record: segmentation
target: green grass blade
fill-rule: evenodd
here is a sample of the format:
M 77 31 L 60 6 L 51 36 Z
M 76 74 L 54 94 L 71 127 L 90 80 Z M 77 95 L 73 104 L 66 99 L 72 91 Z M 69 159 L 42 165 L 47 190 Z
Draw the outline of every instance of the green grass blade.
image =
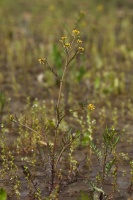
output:
M 7 195 L 6 191 L 2 188 L 0 188 L 0 200 L 7 200 Z

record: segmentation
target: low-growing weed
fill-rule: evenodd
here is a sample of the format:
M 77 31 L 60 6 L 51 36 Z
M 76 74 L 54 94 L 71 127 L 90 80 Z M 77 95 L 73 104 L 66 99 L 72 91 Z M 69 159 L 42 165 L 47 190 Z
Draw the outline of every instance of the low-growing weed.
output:
M 110 173 L 113 167 L 114 167 L 114 173 L 113 171 L 114 177 L 115 180 L 117 176 L 118 165 L 117 162 L 116 150 L 116 146 L 119 140 L 119 136 L 116 132 L 114 128 L 110 129 L 106 128 L 103 134 L 103 141 L 102 148 L 100 151 L 99 149 L 91 139 L 90 141 L 90 145 L 93 151 L 96 156 L 99 163 L 100 169 L 97 176 L 96 177 L 96 181 L 98 185 L 98 187 L 94 187 L 94 189 L 100 193 L 99 198 L 100 199 L 102 200 L 103 198 L 104 191 L 104 187 L 106 179 L 110 176 Z M 114 191 L 112 192 L 115 192 L 116 186 L 116 180 L 114 183 Z M 101 189 L 95 189 L 99 187 Z M 93 183 L 92 186 L 94 186 Z

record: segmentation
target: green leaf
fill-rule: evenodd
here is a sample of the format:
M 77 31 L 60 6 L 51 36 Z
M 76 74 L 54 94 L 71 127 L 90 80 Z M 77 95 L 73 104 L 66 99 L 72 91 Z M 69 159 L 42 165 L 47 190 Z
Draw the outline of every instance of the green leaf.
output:
M 110 171 L 116 160 L 115 157 L 114 159 L 106 164 L 106 173 L 108 173 Z
M 115 148 L 119 140 L 120 136 L 116 137 L 112 147 L 113 150 Z
M 2 112 L 5 104 L 5 100 L 6 102 L 4 94 L 1 92 L 0 93 L 0 108 Z
M 79 200 L 93 200 L 93 197 L 89 196 L 87 196 L 89 195 L 84 193 L 84 192 L 81 192 L 81 198 L 80 196 Z
M 83 138 L 82 139 L 82 145 L 85 146 L 89 144 L 90 140 L 90 136 L 86 134 L 85 134 Z
M 2 188 L 0 188 L 0 200 L 7 200 L 7 195 L 6 191 Z
M 92 149 L 95 155 L 97 156 L 99 162 L 100 160 L 101 162 L 102 157 L 102 153 L 101 152 L 97 147 L 91 139 L 90 142 L 90 146 Z
M 91 185 L 93 189 L 94 190 L 100 193 L 105 194 L 105 192 L 100 188 L 96 187 L 94 183 L 90 182 Z

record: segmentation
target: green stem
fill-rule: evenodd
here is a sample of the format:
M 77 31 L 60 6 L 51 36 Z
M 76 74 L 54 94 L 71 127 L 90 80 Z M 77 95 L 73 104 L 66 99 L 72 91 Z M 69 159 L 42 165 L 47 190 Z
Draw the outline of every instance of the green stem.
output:
M 68 63 L 68 57 L 67 55 L 65 67 L 64 68 L 62 77 L 60 83 L 59 93 L 58 97 L 57 106 L 57 110 L 59 110 L 59 109 L 61 98 L 62 91 L 64 79 L 66 72 L 69 61 Z
M 102 187 L 103 187 L 105 179 L 105 171 L 106 167 L 107 155 L 108 150 L 106 146 L 106 149 L 104 155 L 103 169 L 102 172 Z
M 52 160 L 52 176 L 51 174 L 52 178 L 51 176 L 52 182 L 52 189 L 54 184 L 55 174 L 56 168 L 60 160 L 60 158 L 65 149 L 66 148 L 63 148 L 58 158 L 57 157 L 56 165 L 55 162 L 55 156 L 56 148 L 57 138 L 58 130 L 60 123 L 62 119 L 62 116 L 60 119 L 60 116 L 59 111 L 61 98 L 63 86 L 64 80 L 68 66 L 71 62 L 76 56 L 78 52 L 77 50 L 74 55 L 69 59 L 69 53 L 71 52 L 66 52 L 66 61 L 63 71 L 62 77 L 60 82 L 60 86 L 59 90 L 57 103 L 56 108 L 56 124 L 55 128 L 54 143 L 53 151 Z

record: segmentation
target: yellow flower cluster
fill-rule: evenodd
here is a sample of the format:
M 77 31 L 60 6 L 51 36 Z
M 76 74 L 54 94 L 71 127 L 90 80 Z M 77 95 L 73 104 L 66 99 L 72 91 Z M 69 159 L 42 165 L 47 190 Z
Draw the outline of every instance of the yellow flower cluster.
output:
M 42 59 L 38 59 L 39 63 L 41 64 L 45 64 L 46 62 L 46 58 L 40 58 Z
M 93 104 L 89 104 L 88 107 L 88 109 L 92 111 L 93 109 L 94 111 L 95 107 Z
M 67 38 L 68 37 L 64 36 L 62 37 L 61 38 L 62 42 L 63 41 L 67 39 Z
M 68 48 L 71 46 L 70 43 L 66 42 L 67 37 L 66 36 L 62 36 L 60 42 L 62 42 L 65 48 L 67 47 Z
M 62 45 L 67 53 L 69 52 L 70 54 L 69 50 L 71 50 L 71 49 L 76 47 L 77 48 L 76 53 L 77 54 L 82 54 L 84 50 L 84 48 L 80 46 L 79 48 L 79 46 L 82 42 L 83 41 L 79 39 L 80 35 L 80 31 L 76 29 L 75 29 L 73 30 L 72 31 L 72 35 L 73 37 L 72 42 L 69 42 L 67 37 L 66 36 L 62 36 L 60 40 L 60 41 L 62 44 Z
M 65 42 L 64 47 L 70 47 L 70 43 L 66 43 Z
M 81 32 L 75 29 L 72 31 L 72 34 L 73 36 L 81 34 L 79 33 Z
M 84 50 L 84 48 L 82 47 L 78 47 L 78 50 L 81 54 Z
M 60 42 L 65 43 L 65 42 L 67 38 L 66 36 L 62 36 L 61 39 L 60 41 L 59 39 Z
M 77 42 L 78 43 L 82 43 L 82 40 L 78 39 Z

